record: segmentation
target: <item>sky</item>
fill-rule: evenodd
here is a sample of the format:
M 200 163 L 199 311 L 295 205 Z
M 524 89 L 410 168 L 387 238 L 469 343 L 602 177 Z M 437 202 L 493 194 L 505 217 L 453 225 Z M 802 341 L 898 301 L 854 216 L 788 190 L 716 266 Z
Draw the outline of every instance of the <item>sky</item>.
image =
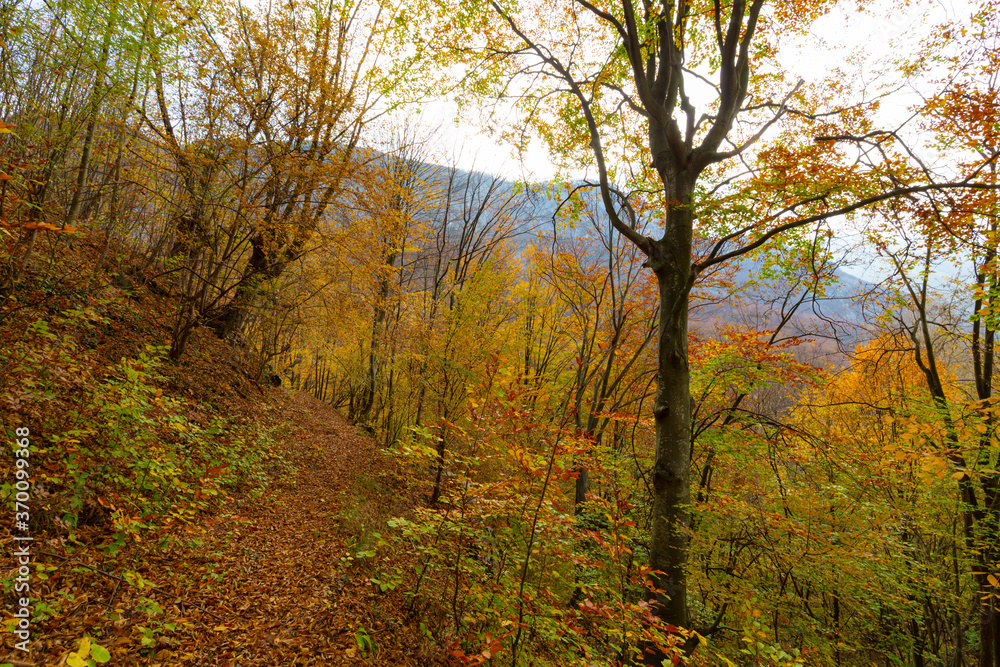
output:
M 843 6 L 816 21 L 811 30 L 812 36 L 824 38 L 828 46 L 820 46 L 821 38 L 789 51 L 787 67 L 808 81 L 822 78 L 837 66 L 852 71 L 859 81 L 864 81 L 877 62 L 901 53 L 911 52 L 922 39 L 929 37 L 935 28 L 946 20 L 967 18 L 974 9 L 973 3 L 959 0 L 940 0 L 930 3 L 925 2 L 893 11 L 900 2 L 881 2 L 877 14 L 862 15 Z M 837 241 L 843 249 L 850 248 L 845 272 L 868 282 L 877 282 L 893 272 L 892 266 L 876 257 L 864 244 L 857 233 L 852 233 L 848 226 L 835 224 Z M 905 122 L 910 115 L 908 107 L 920 101 L 919 91 L 914 86 L 905 86 L 885 102 L 881 114 L 881 126 L 894 128 Z M 939 288 L 961 273 L 961 267 L 943 267 L 932 282 Z M 861 56 L 856 66 L 847 63 L 852 55 Z
M 896 12 L 903 0 L 891 2 L 881 0 L 873 13 L 862 15 L 846 3 L 816 21 L 812 27 L 810 37 L 791 47 L 785 47 L 785 67 L 808 82 L 824 78 L 836 67 L 854 71 L 860 82 L 868 75 L 863 69 L 865 65 L 854 67 L 847 63 L 852 54 L 863 54 L 866 62 L 872 64 L 903 50 L 908 50 L 945 18 L 969 15 L 972 4 L 961 0 L 937 0 L 933 2 L 920 2 Z M 461 146 L 460 167 L 492 171 L 514 179 L 533 180 L 548 180 L 556 171 L 543 146 L 537 143 L 531 147 L 524 162 L 519 162 L 509 147 L 482 133 L 473 124 L 457 122 L 457 103 L 446 100 L 435 100 L 422 105 L 421 115 L 428 124 L 440 127 L 438 144 L 443 148 Z M 905 117 L 905 106 L 917 99 L 911 90 L 897 95 L 898 103 L 886 105 L 888 113 L 900 118 Z

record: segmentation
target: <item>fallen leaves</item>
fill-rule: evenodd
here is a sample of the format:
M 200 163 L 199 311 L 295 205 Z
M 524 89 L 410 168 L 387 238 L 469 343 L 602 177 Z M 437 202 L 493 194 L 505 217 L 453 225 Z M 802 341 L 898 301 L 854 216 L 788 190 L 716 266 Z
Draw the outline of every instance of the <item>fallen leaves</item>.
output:
M 342 519 L 344 499 L 360 502 L 353 485 L 358 474 L 377 478 L 378 452 L 374 444 L 328 406 L 307 395 L 279 390 L 283 398 L 276 411 L 288 418 L 284 454 L 300 469 L 294 487 L 270 486 L 267 498 L 238 497 L 214 516 L 203 516 L 196 524 L 173 527 L 174 534 L 184 538 L 161 550 L 153 539 L 118 556 L 134 560 L 132 581 L 156 582 L 155 590 L 117 582 L 87 569 L 99 565 L 98 554 L 78 553 L 76 571 L 70 563 L 54 565 L 44 597 L 50 600 L 68 590 L 75 591 L 75 605 L 39 629 L 32 652 L 40 659 L 59 661 L 63 655 L 71 667 L 100 664 L 159 665 L 431 665 L 439 661 L 415 653 L 421 644 L 419 631 L 406 625 L 402 611 L 391 606 L 390 596 L 382 596 L 374 608 L 367 576 L 356 561 L 340 561 L 340 556 L 351 549 Z M 57 636 L 68 631 L 88 635 L 69 651 Z M 371 639 L 364 650 L 358 647 L 358 627 Z
M 105 647 L 93 642 L 90 637 L 85 637 L 80 640 L 79 646 L 76 651 L 70 653 L 66 656 L 65 663 L 70 667 L 93 667 L 94 664 L 101 664 L 106 663 L 110 660 L 111 656 L 109 652 Z

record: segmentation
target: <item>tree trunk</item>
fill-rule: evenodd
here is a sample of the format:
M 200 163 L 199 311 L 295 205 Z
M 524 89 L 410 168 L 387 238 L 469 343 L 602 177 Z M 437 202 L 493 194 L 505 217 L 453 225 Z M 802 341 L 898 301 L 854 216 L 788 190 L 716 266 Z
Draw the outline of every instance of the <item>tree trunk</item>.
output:
M 579 466 L 576 470 L 578 475 L 575 484 L 574 515 L 581 515 L 583 503 L 585 503 L 589 492 L 589 470 L 584 466 Z
M 687 589 L 685 568 L 688 550 L 687 524 L 690 499 L 689 469 L 690 459 L 690 399 L 689 390 L 690 374 L 687 355 L 687 288 L 678 289 L 678 277 L 657 272 L 660 291 L 659 345 L 657 387 L 654 406 L 656 457 L 652 475 L 653 489 L 653 519 L 650 555 L 650 566 L 661 573 L 652 576 L 656 591 L 654 598 L 659 608 L 658 616 L 668 623 L 680 627 L 688 627 L 686 596 Z
M 112 7 L 108 19 L 103 41 L 100 60 L 97 67 L 96 77 L 92 93 L 91 104 L 87 128 L 81 153 L 81 157 L 77 172 L 75 187 L 70 205 L 64 221 L 64 226 L 71 225 L 78 219 L 83 203 L 83 195 L 87 188 L 87 184 L 99 111 L 104 94 L 104 79 L 109 57 L 110 45 L 116 17 L 116 8 Z
M 1000 558 L 1000 545 L 996 542 L 1000 536 L 1000 518 L 997 513 L 997 504 L 1000 499 L 1000 484 L 997 476 L 983 473 L 983 505 L 980 524 L 979 541 L 982 546 L 978 569 L 981 573 L 976 576 L 978 586 L 977 601 L 980 606 L 980 646 L 979 667 L 1000 667 L 1000 614 L 997 609 L 998 600 L 994 596 L 1000 591 L 990 583 L 986 573 L 995 573 L 996 564 Z
M 241 333 L 248 314 L 257 296 L 267 281 L 279 277 L 284 270 L 285 262 L 283 257 L 275 257 L 273 253 L 269 253 L 264 249 L 268 241 L 259 233 L 251 239 L 252 252 L 243 273 L 243 277 L 234 297 L 209 319 L 208 324 L 220 339 L 233 341 Z
M 979 667 L 1000 667 L 1000 614 L 997 610 L 997 595 L 1000 591 L 989 582 L 987 575 L 1000 559 L 1000 514 L 1000 474 L 986 472 L 993 467 L 990 454 L 993 449 L 992 432 L 995 427 L 995 418 L 992 413 L 986 413 L 983 420 L 989 430 L 979 442 L 983 506 L 977 517 L 975 506 L 966 508 L 966 537 L 971 537 L 972 520 L 979 519 L 979 548 L 976 601 L 980 606 L 980 644 Z M 995 360 L 996 330 L 981 316 L 983 310 L 993 308 L 997 293 L 997 246 L 993 244 L 986 246 L 981 265 L 977 271 L 977 283 L 983 291 L 983 297 L 975 299 L 972 338 L 973 366 L 978 399 L 985 405 L 993 400 L 993 379 Z M 998 227 L 995 215 L 989 229 L 990 235 L 986 238 L 994 238 Z M 995 183 L 996 174 L 994 166 L 991 175 Z
M 663 238 L 650 244 L 648 263 L 656 275 L 659 293 L 658 362 L 656 395 L 653 408 L 656 450 L 652 474 L 653 506 L 649 563 L 654 572 L 651 576 L 652 594 L 657 616 L 666 623 L 681 628 L 689 628 L 686 571 L 688 556 L 690 512 L 691 405 L 688 348 L 688 318 L 689 294 L 695 275 L 692 266 L 692 243 L 693 225 L 692 200 L 693 182 L 664 156 L 657 161 L 668 205 Z M 661 651 L 646 649 L 646 664 L 659 665 L 664 657 Z M 684 650 L 691 651 L 697 644 L 697 640 L 685 642 Z M 651 136 L 651 145 L 655 148 L 657 142 Z

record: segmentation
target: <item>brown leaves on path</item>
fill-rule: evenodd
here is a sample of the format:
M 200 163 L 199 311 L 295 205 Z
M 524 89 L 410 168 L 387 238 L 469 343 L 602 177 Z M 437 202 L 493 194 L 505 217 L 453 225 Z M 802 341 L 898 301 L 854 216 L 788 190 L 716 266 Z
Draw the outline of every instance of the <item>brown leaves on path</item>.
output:
M 180 531 L 199 540 L 201 545 L 158 550 L 152 544 L 135 548 L 131 568 L 145 583 L 121 586 L 110 571 L 88 565 L 71 570 L 71 564 L 52 559 L 62 590 L 72 590 L 83 604 L 71 610 L 57 632 L 40 632 L 33 637 L 32 664 L 62 664 L 85 634 L 110 651 L 112 665 L 425 665 L 435 661 L 416 655 L 422 643 L 419 633 L 405 624 L 395 596 L 376 596 L 368 579 L 372 572 L 354 560 L 359 541 L 368 539 L 381 520 L 403 497 L 381 473 L 390 469 L 376 445 L 329 406 L 304 393 L 280 390 L 276 411 L 286 419 L 286 426 L 277 433 L 276 444 L 299 472 L 293 480 L 278 480 L 259 498 L 234 498 L 222 511 Z M 149 615 L 150 599 L 163 610 Z
M 407 642 L 393 610 L 374 608 L 367 576 L 350 572 L 355 527 L 347 516 L 366 527 L 374 526 L 391 495 L 359 487 L 359 479 L 380 486 L 379 472 L 386 467 L 374 443 L 329 406 L 302 392 L 287 392 L 285 411 L 290 426 L 277 441 L 300 472 L 293 487 L 274 489 L 269 499 L 245 503 L 214 524 L 214 534 L 223 545 L 217 571 L 222 577 L 212 594 L 220 621 L 206 618 L 191 638 L 195 645 L 176 664 L 260 665 L 423 664 L 405 651 L 417 645 L 412 638 Z M 359 647 L 359 635 L 370 637 L 370 646 Z
M 217 664 L 345 664 L 345 652 L 355 645 L 354 610 L 345 609 L 340 600 L 345 588 L 353 585 L 340 562 L 347 548 L 343 532 L 338 529 L 343 489 L 350 487 L 350 477 L 371 466 L 377 454 L 373 442 L 360 436 L 332 409 L 300 392 L 288 396 L 289 429 L 276 440 L 300 470 L 295 487 L 275 490 L 272 498 L 246 504 L 214 527 L 227 544 L 220 561 L 227 564 L 214 595 L 218 597 L 221 622 L 195 640 L 204 647 L 198 662 L 214 654 Z

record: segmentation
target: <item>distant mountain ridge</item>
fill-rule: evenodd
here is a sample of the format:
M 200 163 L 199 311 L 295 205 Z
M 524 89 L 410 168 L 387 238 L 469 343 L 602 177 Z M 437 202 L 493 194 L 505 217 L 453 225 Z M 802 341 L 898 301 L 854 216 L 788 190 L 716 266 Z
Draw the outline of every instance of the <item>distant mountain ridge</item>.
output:
M 489 187 L 502 199 L 521 194 L 527 201 L 516 224 L 513 237 L 522 250 L 536 238 L 550 238 L 555 235 L 570 239 L 581 237 L 591 232 L 596 224 L 607 230 L 610 223 L 597 190 L 593 188 L 580 190 L 587 207 L 597 219 L 571 226 L 554 226 L 554 218 L 563 200 L 546 194 L 562 190 L 550 182 L 525 183 L 499 177 L 483 171 L 450 167 L 432 162 L 417 162 L 415 171 L 421 179 L 439 188 L 447 187 L 448 181 L 472 187 Z M 801 306 L 798 315 L 854 323 L 860 322 L 860 313 L 855 304 L 857 295 L 870 289 L 874 286 L 835 267 L 832 274 L 836 282 L 824 285 L 822 295 Z M 747 283 L 759 274 L 763 266 L 763 260 L 748 258 L 738 258 L 731 261 L 737 266 L 733 279 L 737 283 Z M 703 308 L 701 313 L 691 315 L 694 322 L 703 320 L 728 321 L 732 319 L 727 312 L 727 303 Z M 775 281 L 764 281 L 773 289 Z M 801 296 L 801 286 L 795 296 Z

